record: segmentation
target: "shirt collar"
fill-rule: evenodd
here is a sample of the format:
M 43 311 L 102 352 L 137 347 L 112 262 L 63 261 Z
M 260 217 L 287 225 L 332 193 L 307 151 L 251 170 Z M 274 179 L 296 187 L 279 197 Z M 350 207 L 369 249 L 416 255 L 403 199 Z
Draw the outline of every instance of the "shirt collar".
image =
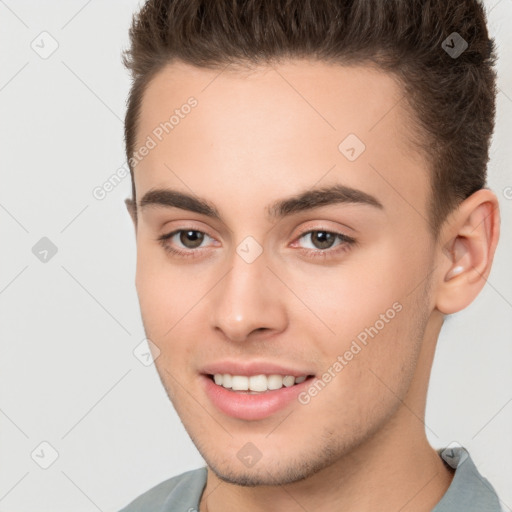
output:
M 498 497 L 492 485 L 478 471 L 467 450 L 459 445 L 455 446 L 450 445 L 447 448 L 436 450 L 445 463 L 455 469 L 455 471 L 452 482 L 445 494 L 432 512 L 500 512 L 500 506 Z

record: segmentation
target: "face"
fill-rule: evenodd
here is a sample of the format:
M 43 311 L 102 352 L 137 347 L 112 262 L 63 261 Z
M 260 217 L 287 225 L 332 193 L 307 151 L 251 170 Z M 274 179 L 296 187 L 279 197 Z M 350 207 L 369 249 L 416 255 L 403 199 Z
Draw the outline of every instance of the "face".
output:
M 399 408 L 406 398 L 411 406 L 423 400 L 415 393 L 421 349 L 433 310 L 428 277 L 433 265 L 433 243 L 427 224 L 429 177 L 425 162 L 408 145 L 408 122 L 401 89 L 389 75 L 366 66 L 346 67 L 310 61 L 291 61 L 246 72 L 225 69 L 222 73 L 174 63 L 157 74 L 144 94 L 137 146 L 148 148 L 134 170 L 137 199 L 137 288 L 146 335 L 155 346 L 156 366 L 166 390 L 188 432 L 212 471 L 224 480 L 245 485 L 287 483 L 308 477 L 353 453 L 361 445 L 393 429 L 409 435 Z

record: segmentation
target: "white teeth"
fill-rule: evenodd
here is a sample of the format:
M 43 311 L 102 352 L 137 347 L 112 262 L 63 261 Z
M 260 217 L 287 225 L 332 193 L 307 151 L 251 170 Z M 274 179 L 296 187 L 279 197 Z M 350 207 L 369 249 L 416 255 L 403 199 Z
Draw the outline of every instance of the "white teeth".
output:
M 280 389 L 283 385 L 283 377 L 280 375 L 269 375 L 267 379 L 268 383 L 267 384 L 269 390 L 273 390 Z
M 230 389 L 232 386 L 232 378 L 230 374 L 223 374 L 222 377 L 222 381 L 221 383 L 223 387 Z
M 261 392 L 263 391 L 267 391 L 267 377 L 264 375 L 255 375 L 257 376 L 253 376 L 249 377 L 249 389 L 252 391 L 257 391 Z
M 233 390 L 245 391 L 249 389 L 249 378 L 246 376 L 240 376 L 236 375 L 238 376 L 232 376 L 232 386 L 231 386 Z
M 285 376 L 282 381 L 284 386 L 289 387 L 293 386 L 295 382 L 295 378 L 292 376 Z
M 235 391 L 241 391 L 264 392 L 270 390 L 277 390 L 283 387 L 290 387 L 295 384 L 299 384 L 305 381 L 307 376 L 296 377 L 288 375 L 284 376 L 276 374 L 266 375 L 262 374 L 248 377 L 248 376 L 225 374 L 214 374 L 214 381 L 216 384 Z

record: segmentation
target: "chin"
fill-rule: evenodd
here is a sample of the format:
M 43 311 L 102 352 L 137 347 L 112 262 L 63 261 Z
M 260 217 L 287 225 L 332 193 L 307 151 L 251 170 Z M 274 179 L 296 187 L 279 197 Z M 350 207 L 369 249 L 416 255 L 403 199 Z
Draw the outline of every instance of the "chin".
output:
M 228 459 L 225 451 L 222 455 L 213 453 L 209 450 L 205 450 L 196 445 L 208 467 L 220 480 L 232 484 L 246 487 L 265 486 L 277 486 L 295 483 L 311 477 L 317 473 L 333 464 L 337 459 L 339 455 L 336 450 L 326 447 L 320 447 L 313 453 L 295 451 L 286 458 L 282 455 L 264 456 L 251 467 L 246 467 L 238 458 L 235 453 Z
M 208 468 L 221 480 L 228 483 L 240 486 L 248 487 L 265 486 L 279 486 L 296 482 L 306 479 L 316 473 L 316 469 L 312 467 L 309 468 L 304 466 L 300 467 L 289 468 L 281 467 L 276 469 L 275 464 L 272 469 L 268 469 L 266 464 L 258 468 L 246 469 L 238 469 L 231 467 L 221 467 L 214 465 L 208 464 Z

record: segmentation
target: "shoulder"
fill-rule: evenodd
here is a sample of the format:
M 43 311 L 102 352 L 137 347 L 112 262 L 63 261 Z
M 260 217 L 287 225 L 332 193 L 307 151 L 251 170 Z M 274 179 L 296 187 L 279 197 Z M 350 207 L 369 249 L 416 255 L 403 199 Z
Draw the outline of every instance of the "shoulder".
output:
M 207 472 L 206 467 L 198 468 L 181 474 L 164 481 L 150 489 L 138 497 L 121 510 L 120 512 L 146 512 L 150 510 L 153 512 L 165 512 L 178 509 L 187 512 L 190 508 L 190 512 L 198 510 L 200 498 L 205 485 Z

